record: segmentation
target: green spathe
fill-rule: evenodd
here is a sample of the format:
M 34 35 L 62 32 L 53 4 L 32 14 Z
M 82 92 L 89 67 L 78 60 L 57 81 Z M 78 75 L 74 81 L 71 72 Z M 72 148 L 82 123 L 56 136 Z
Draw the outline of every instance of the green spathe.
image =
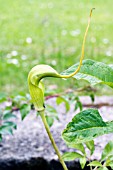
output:
M 44 86 L 42 82 L 41 83 L 41 79 L 43 79 L 45 77 L 60 77 L 60 76 L 57 72 L 56 70 L 55 70 L 51 67 L 47 65 L 38 65 L 34 67 L 33 67 L 29 73 L 28 77 L 28 81 L 29 89 L 33 104 L 34 104 L 36 110 L 39 111 L 44 110 Z

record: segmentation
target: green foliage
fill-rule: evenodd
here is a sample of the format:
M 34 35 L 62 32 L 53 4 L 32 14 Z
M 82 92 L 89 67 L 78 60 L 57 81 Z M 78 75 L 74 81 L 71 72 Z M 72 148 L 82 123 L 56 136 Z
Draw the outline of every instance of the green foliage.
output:
M 62 136 L 64 140 L 67 143 L 79 143 L 86 142 L 92 140 L 97 137 L 101 135 L 107 134 L 113 132 L 113 121 L 109 122 L 104 122 L 98 111 L 99 110 L 93 109 L 88 109 L 81 112 L 74 116 L 74 117 L 70 123 L 69 122 L 67 126 L 64 130 L 62 134 Z
M 95 96 L 92 92 L 89 96 L 90 96 L 92 102 L 96 101 L 95 100 Z
M 76 97 L 75 98 L 75 102 L 76 100 L 75 105 L 74 111 L 75 109 L 75 111 L 79 108 L 81 112 L 83 108 L 82 105 L 82 103 L 80 101 L 78 96 Z
M 1 135 L 8 134 L 13 134 L 13 129 L 16 129 L 16 124 L 12 122 L 7 122 L 9 121 L 5 122 L 4 121 L 3 125 L 0 126 L 0 133 Z
M 68 101 L 69 100 L 67 100 L 63 97 L 57 97 L 56 102 L 58 105 L 62 103 L 66 104 L 65 105 L 66 111 L 67 113 L 70 109 L 70 105 Z
M 15 118 L 17 117 L 13 114 L 12 114 L 11 110 L 5 110 L 3 113 L 3 120 L 5 121 L 10 119 L 11 118 Z M 7 108 L 6 107 L 6 109 L 7 109 Z
M 107 158 L 105 164 L 106 162 L 106 166 L 112 167 L 110 168 L 113 169 L 113 154 Z
M 98 161 L 93 161 L 86 166 L 93 166 L 102 167 L 102 164 Z
M 108 170 L 108 168 L 106 167 L 102 167 L 98 168 L 98 170 Z
M 97 109 L 88 109 L 81 112 L 74 116 L 74 117 L 70 123 L 69 122 L 67 126 L 64 130 L 62 134 L 62 136 L 68 147 L 77 149 L 77 152 L 75 153 L 81 152 L 83 157 L 82 158 L 78 157 L 80 161 L 81 168 L 83 169 L 86 164 L 87 156 L 87 154 L 84 147 L 85 144 L 86 146 L 90 151 L 90 156 L 94 153 L 95 147 L 94 142 L 92 139 L 96 138 L 98 136 L 108 133 L 113 132 L 113 121 L 109 122 L 104 122 L 101 117 Z M 108 170 L 108 166 L 112 168 L 113 168 L 113 143 L 111 140 L 105 147 L 102 153 L 101 160 L 99 161 L 93 161 L 88 164 L 88 166 L 93 167 L 100 167 L 97 169 L 102 170 Z M 71 152 L 70 154 L 69 154 L 69 153 L 64 157 L 68 162 L 70 159 Z M 104 164 L 101 163 L 104 161 Z M 74 161 L 74 157 L 73 155 L 73 159 Z M 68 157 L 69 155 L 69 159 Z M 84 146 L 83 144 L 84 143 Z M 65 156 L 65 153 L 64 154 Z
M 12 101 L 11 109 L 15 111 L 15 109 L 20 110 L 22 120 L 28 115 L 31 110 L 31 106 L 30 101 L 31 99 L 29 95 L 27 94 L 25 95 L 19 95 L 12 97 L 11 101 Z
M 80 70 L 79 73 L 78 73 L 75 75 L 74 76 L 75 79 L 79 80 L 83 79 L 87 81 L 92 85 L 95 85 L 101 83 L 101 84 L 105 84 L 113 88 L 113 68 L 108 65 L 101 62 L 98 62 L 93 60 L 87 59 L 88 60 L 84 60 Z M 69 68 L 62 73 L 63 74 L 68 74 L 66 75 L 73 73 L 77 68 L 79 64 L 78 63 L 74 65 Z
M 62 156 L 62 158 L 66 161 L 71 161 L 76 159 L 77 158 L 82 158 L 84 157 L 80 154 L 76 152 L 65 152 Z
M 0 92 L 0 103 L 4 102 L 4 100 L 5 102 L 7 97 L 6 93 L 2 92 Z
M 50 128 L 52 126 L 54 122 L 54 118 L 49 116 L 45 116 L 46 118 L 46 120 Z
M 65 134 L 62 135 L 64 135 L 63 138 L 68 146 L 68 147 L 77 149 L 78 151 L 75 153 L 82 152 L 82 158 L 78 157 L 80 160 L 81 168 L 83 169 L 86 164 L 87 156 L 87 154 L 82 143 L 84 143 L 86 146 L 90 151 L 90 157 L 93 154 L 95 149 L 94 142 L 93 140 L 91 141 L 88 140 L 89 139 L 90 133 L 93 134 L 93 132 L 91 132 L 90 128 L 94 128 L 93 127 L 89 127 L 89 131 L 90 132 L 84 133 L 89 135 L 89 136 L 85 136 L 83 132 L 82 131 L 84 129 L 79 128 L 83 126 L 86 128 L 84 130 L 86 130 L 88 128 L 88 123 L 87 126 L 87 127 L 85 127 L 85 126 L 86 124 L 81 123 L 83 122 L 78 121 L 79 122 L 81 126 L 80 126 L 77 124 L 78 117 L 76 117 L 77 115 L 72 119 L 72 122 L 67 125 L 68 132 L 71 133 L 72 133 L 74 140 L 69 136 L 67 135 L 65 139 Z M 113 168 L 113 141 L 109 141 L 109 142 L 105 147 L 102 153 L 101 160 L 99 161 L 93 161 L 88 164 L 88 166 L 95 167 L 99 167 L 98 169 L 102 170 L 106 170 L 109 168 L 107 168 L 108 166 L 112 168 Z M 107 124 L 104 122 L 103 122 L 102 118 L 98 116 L 98 122 L 100 125 L 101 127 L 101 124 L 103 128 L 102 129 L 101 131 L 104 131 L 105 134 L 105 131 L 103 125 L 103 123 Z M 86 118 L 87 122 L 91 122 L 90 123 L 91 125 L 95 123 L 93 122 L 88 121 L 92 119 L 88 119 L 86 114 L 85 113 L 83 118 L 81 115 L 80 118 L 80 119 L 84 119 L 84 117 Z M 87 138 L 88 141 L 87 142 L 83 140 L 80 139 L 80 142 L 77 138 L 77 140 L 76 142 L 76 138 L 82 137 L 80 136 L 84 135 L 84 139 L 85 137 Z M 77 129 L 78 131 L 77 126 L 81 132 L 82 133 L 78 135 L 79 136 L 75 135 L 75 134 L 74 130 Z M 71 153 L 69 154 L 68 152 L 64 158 L 68 161 L 69 161 Z M 92 117 L 95 121 L 96 123 L 97 121 L 95 118 L 95 112 L 93 112 Z M 98 133 L 95 134 L 95 137 L 101 134 L 97 134 L 100 133 L 98 128 L 96 125 L 95 128 L 97 128 Z M 92 114 L 92 111 L 96 111 L 96 112 L 98 111 L 93 109 L 89 109 L 86 111 L 91 111 Z M 72 141 L 68 140 L 68 136 L 71 140 Z M 105 129 L 107 129 L 107 125 L 106 124 Z M 79 141 L 79 144 L 75 144 L 78 142 Z M 113 128 L 113 125 L 110 127 Z M 104 164 L 101 163 L 104 161 Z M 74 157 L 73 155 L 73 159 L 74 161 Z M 80 111 L 79 115 L 81 113 Z M 76 119 L 76 124 L 75 122 Z M 109 128 L 108 129 L 111 131 Z M 65 132 L 66 128 L 64 131 Z M 68 157 L 69 155 L 69 159 Z M 89 113 L 90 115 L 90 112 Z M 65 156 L 65 153 L 64 154 Z
M 5 102 L 9 100 L 10 104 L 11 102 L 10 106 L 6 106 L 4 109 L 3 120 L 9 120 L 11 118 L 16 118 L 15 114 L 12 113 L 19 110 L 20 111 L 22 120 L 27 116 L 32 109 L 34 109 L 34 108 L 31 104 L 31 99 L 29 95 L 30 94 L 23 95 L 19 95 L 10 97 L 10 98 L 4 93 L 0 93 L 0 101 L 1 103 Z M 80 101 L 79 98 L 80 97 L 73 96 L 73 98 L 71 93 L 67 94 L 66 94 L 56 97 L 56 102 L 58 105 L 62 103 L 66 104 L 65 105 L 66 111 L 67 113 L 70 109 L 70 104 L 72 104 L 72 103 L 76 105 L 76 102 L 77 100 Z M 53 106 L 46 104 L 46 119 L 48 123 L 49 126 L 52 126 L 54 122 L 55 119 L 59 120 L 58 116 L 58 112 L 57 111 Z M 50 99 L 53 92 L 49 91 L 46 95 L 49 96 L 50 94 Z M 38 112 L 37 115 L 39 115 Z
M 69 148 L 73 148 L 78 150 L 82 152 L 81 153 L 85 155 L 86 154 L 85 151 L 84 147 L 82 143 L 78 144 L 72 143 L 67 143 L 67 145 Z
M 94 142 L 93 140 L 89 141 L 88 141 L 85 143 L 87 147 L 90 151 L 90 155 L 92 155 L 93 154 L 95 149 Z
M 113 141 L 110 141 L 105 147 L 102 153 L 101 161 L 102 159 L 102 161 L 106 159 L 110 156 L 112 155 L 113 157 Z
M 86 157 L 85 156 L 82 158 L 80 158 L 80 164 L 82 169 L 85 167 L 86 163 Z
M 20 106 L 20 111 L 22 119 L 22 120 L 27 116 L 31 109 L 31 106 L 25 103 L 26 104 L 22 104 L 21 108 Z
M 23 120 L 27 115 L 30 112 L 31 108 L 31 107 L 29 103 L 30 101 L 29 95 L 24 96 L 20 95 L 12 97 L 13 98 L 9 98 L 3 93 L 1 93 L 0 96 L 0 102 L 2 103 L 8 101 L 10 105 L 9 106 L 5 106 L 4 104 L 4 108 L 0 110 L 0 140 L 2 140 L 3 135 L 9 134 L 13 134 L 13 130 L 16 129 L 17 126 L 15 122 L 16 116 L 15 111 L 20 110 L 21 115 L 22 119 Z
M 16 129 L 17 126 L 16 125 L 14 122 L 14 119 L 17 117 L 9 110 L 0 110 L 0 142 L 2 139 L 3 135 L 9 134 L 13 134 L 13 129 Z
M 85 167 L 87 159 L 87 155 L 86 148 L 87 147 L 90 151 L 90 157 L 94 151 L 95 147 L 94 145 L 94 141 L 88 141 L 87 143 L 81 144 L 83 143 L 78 144 L 74 143 L 66 143 L 69 148 L 73 148 L 77 151 L 73 152 L 67 152 L 63 154 L 62 158 L 66 161 L 74 160 L 74 159 L 78 158 L 80 162 L 81 168 L 83 169 Z M 85 146 L 86 144 L 86 147 Z
M 85 143 L 84 144 L 84 145 L 82 143 L 78 144 L 68 143 L 67 144 L 69 148 L 73 148 L 76 149 L 76 152 L 67 152 L 62 155 L 62 157 L 65 161 L 69 161 L 74 160 L 78 158 L 80 161 L 81 168 L 83 169 L 86 164 L 86 160 L 89 159 L 90 160 L 90 157 L 88 159 L 88 156 L 86 151 L 86 147 L 87 147 L 90 151 L 90 156 L 93 154 L 94 150 L 95 150 L 94 141 L 89 141 Z M 102 153 L 101 159 L 97 161 L 98 160 L 94 161 L 92 161 L 86 166 L 95 167 L 99 167 L 97 168 L 101 170 L 105 170 L 109 169 L 107 168 L 108 166 L 112 168 L 110 169 L 113 169 L 113 141 L 110 141 L 105 147 Z M 85 148 L 85 144 L 86 146 Z
M 58 119 L 58 114 L 55 108 L 50 105 L 47 104 L 46 107 L 46 113 L 45 111 L 46 117 L 45 115 L 48 125 L 51 127 L 53 124 L 55 119 L 59 120 Z
M 101 162 L 104 161 L 104 165 L 107 166 L 111 167 L 112 170 L 113 168 L 113 141 L 109 141 L 106 145 L 104 149 L 103 150 L 101 157 Z

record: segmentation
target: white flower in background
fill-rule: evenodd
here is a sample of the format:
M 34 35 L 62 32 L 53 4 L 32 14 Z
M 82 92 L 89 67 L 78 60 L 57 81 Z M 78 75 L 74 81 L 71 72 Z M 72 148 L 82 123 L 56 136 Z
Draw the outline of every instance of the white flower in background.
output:
M 91 42 L 94 43 L 96 42 L 96 38 L 95 37 L 91 37 Z
M 26 60 L 27 58 L 27 56 L 26 55 L 22 55 L 21 58 L 22 60 Z
M 8 61 L 7 62 L 11 64 L 18 65 L 19 63 L 20 62 L 16 59 L 8 59 Z
M 9 52 L 6 56 L 7 58 L 11 58 L 12 56 Z
M 78 36 L 79 35 L 81 31 L 78 29 L 76 30 L 74 30 L 70 31 L 70 35 L 73 36 Z
M 18 54 L 19 53 L 15 50 L 11 52 L 12 57 L 13 56 L 17 56 Z
M 111 55 L 112 57 L 112 53 L 109 49 L 107 52 L 106 50 L 106 55 L 110 57 Z
M 54 6 L 54 4 L 52 3 L 48 3 L 48 8 L 52 9 Z
M 62 30 L 61 34 L 64 36 L 67 34 L 67 30 Z
M 113 64 L 109 64 L 110 67 L 113 68 Z
M 43 9 L 45 9 L 45 4 L 43 2 L 41 5 L 40 3 L 40 8 Z
M 32 38 L 31 37 L 27 37 L 26 40 L 27 43 L 30 44 L 32 43 Z
M 56 66 L 57 63 L 56 60 L 52 60 L 51 63 L 53 66 Z
M 109 42 L 110 41 L 106 38 L 104 38 L 103 41 L 104 44 L 108 44 Z

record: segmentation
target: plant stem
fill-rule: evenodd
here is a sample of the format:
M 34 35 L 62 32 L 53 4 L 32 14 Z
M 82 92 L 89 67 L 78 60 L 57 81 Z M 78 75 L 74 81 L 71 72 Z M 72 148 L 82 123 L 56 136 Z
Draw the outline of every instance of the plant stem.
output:
M 92 170 L 97 170 L 97 165 L 96 167 Z
M 56 153 L 59 159 L 60 163 L 61 163 L 64 170 L 68 170 L 66 165 L 63 160 L 58 148 L 56 145 L 56 144 L 53 137 L 51 133 L 48 125 L 45 117 L 44 111 L 41 111 L 39 112 L 42 119 L 44 125 L 47 133 L 51 142 Z

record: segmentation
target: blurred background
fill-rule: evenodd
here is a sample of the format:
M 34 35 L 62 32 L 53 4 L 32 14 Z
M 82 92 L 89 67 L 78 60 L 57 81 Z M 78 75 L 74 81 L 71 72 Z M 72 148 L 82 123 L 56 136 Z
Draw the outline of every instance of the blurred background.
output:
M 88 18 L 91 8 L 95 7 L 96 9 L 93 13 L 90 27 L 85 47 L 85 59 L 89 58 L 109 64 L 113 64 L 113 0 L 107 0 L 106 1 L 100 0 L 91 0 L 93 1 L 85 0 L 56 0 L 11 0 L 0 0 L 0 92 L 4 92 L 9 94 L 28 93 L 27 78 L 28 73 L 32 67 L 38 64 L 45 64 L 50 65 L 58 71 L 59 73 L 66 69 L 77 62 L 78 62 L 81 54 L 81 48 L 85 30 L 87 25 Z M 55 88 L 60 91 L 69 88 L 74 88 L 81 87 L 81 84 L 87 84 L 87 82 L 78 82 L 72 79 L 68 79 L 67 81 L 59 80 L 52 78 L 47 78 L 46 83 L 48 88 Z M 105 87 L 106 94 L 110 94 L 110 87 Z

